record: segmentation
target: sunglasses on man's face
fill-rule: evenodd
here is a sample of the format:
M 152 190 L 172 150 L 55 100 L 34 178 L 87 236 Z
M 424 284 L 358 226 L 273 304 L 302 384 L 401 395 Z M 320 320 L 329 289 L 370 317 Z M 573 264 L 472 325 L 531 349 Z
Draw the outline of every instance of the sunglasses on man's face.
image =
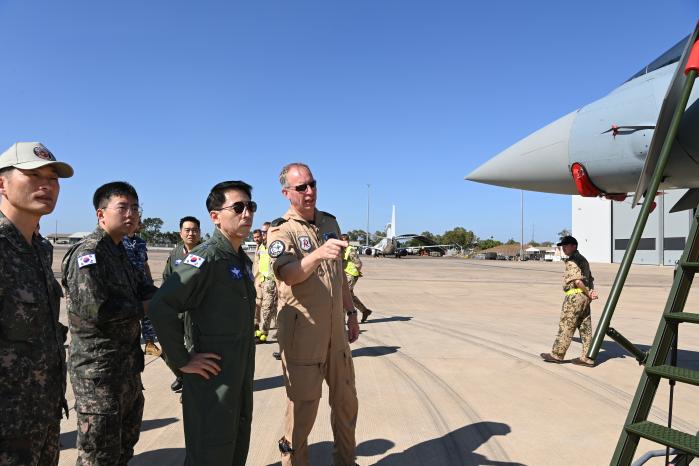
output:
M 218 210 L 233 210 L 237 214 L 242 214 L 244 210 L 248 209 L 247 210 L 252 213 L 256 212 L 257 208 L 257 204 L 253 201 L 247 201 L 245 202 L 241 201 L 232 204 L 228 206 L 222 207 Z
M 295 186 L 290 186 L 287 188 L 294 190 L 298 192 L 305 192 L 309 187 L 313 189 L 315 189 L 317 184 L 317 180 L 311 180 L 313 181 Z

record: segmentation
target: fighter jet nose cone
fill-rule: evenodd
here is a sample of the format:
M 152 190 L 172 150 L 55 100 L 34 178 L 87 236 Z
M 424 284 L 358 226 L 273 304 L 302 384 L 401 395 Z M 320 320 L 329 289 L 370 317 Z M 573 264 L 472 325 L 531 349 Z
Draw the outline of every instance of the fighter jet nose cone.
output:
M 569 170 L 569 143 L 571 128 L 578 112 L 574 111 L 531 134 L 494 157 L 468 175 L 467 180 L 511 188 L 565 194 L 577 194 L 576 189 Z

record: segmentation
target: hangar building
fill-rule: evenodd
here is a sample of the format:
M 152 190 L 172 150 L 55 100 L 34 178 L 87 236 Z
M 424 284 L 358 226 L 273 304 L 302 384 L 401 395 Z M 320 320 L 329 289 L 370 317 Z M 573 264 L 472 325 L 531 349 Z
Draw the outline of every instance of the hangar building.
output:
M 591 262 L 619 263 L 622 259 L 637 217 L 641 206 L 631 209 L 631 196 L 622 202 L 611 201 L 600 198 L 587 198 L 579 196 L 572 196 L 572 232 L 578 241 L 582 254 Z M 639 264 L 664 265 L 674 265 L 681 257 L 692 220 L 692 211 L 672 213 L 668 212 L 687 190 L 668 190 L 656 197 L 657 207 L 650 215 L 633 262 Z

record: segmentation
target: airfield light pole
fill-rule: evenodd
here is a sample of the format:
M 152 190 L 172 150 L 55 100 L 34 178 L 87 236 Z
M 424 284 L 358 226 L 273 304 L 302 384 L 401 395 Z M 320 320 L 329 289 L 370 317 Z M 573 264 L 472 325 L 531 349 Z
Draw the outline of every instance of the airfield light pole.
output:
M 369 222 L 370 220 L 370 184 L 367 184 L 367 219 L 366 240 L 366 244 L 367 248 L 369 246 L 370 226 Z
M 521 231 L 520 252 L 520 260 L 521 262 L 524 258 L 524 190 L 520 190 L 521 194 Z

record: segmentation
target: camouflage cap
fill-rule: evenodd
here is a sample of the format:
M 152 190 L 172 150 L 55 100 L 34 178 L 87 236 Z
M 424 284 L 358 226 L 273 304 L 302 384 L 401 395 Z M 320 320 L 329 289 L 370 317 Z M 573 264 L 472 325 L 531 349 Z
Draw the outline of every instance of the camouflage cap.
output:
M 57 161 L 53 154 L 42 144 L 38 142 L 17 142 L 0 155 L 0 169 L 11 167 L 22 169 L 35 169 L 43 166 L 50 165 L 54 166 L 59 177 L 66 178 L 73 176 L 74 172 L 73 168 L 67 163 Z

